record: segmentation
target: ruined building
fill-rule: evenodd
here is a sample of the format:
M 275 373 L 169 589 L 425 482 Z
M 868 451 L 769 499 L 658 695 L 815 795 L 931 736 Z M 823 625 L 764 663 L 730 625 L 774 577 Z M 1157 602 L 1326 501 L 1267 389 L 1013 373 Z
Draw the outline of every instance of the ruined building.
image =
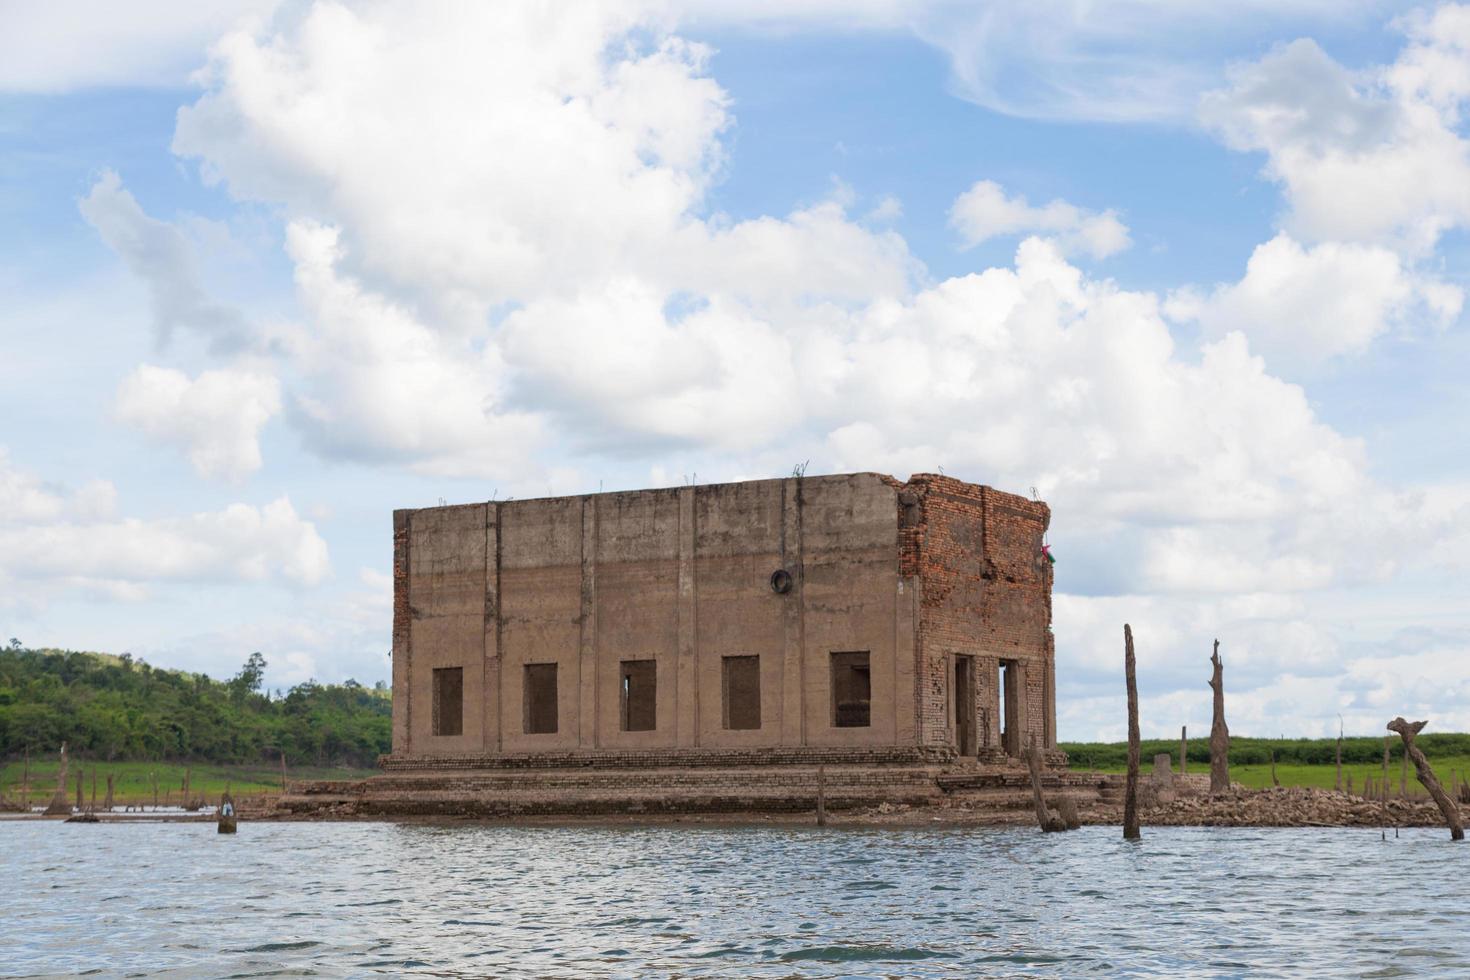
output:
M 938 475 L 920 474 L 905 483 L 879 474 L 861 473 L 403 510 L 394 514 L 393 751 L 383 762 L 388 774 L 464 770 L 800 765 L 921 766 L 1003 761 L 1034 744 L 1055 748 L 1055 685 L 1050 563 L 1042 548 L 1050 510 L 1040 502 Z

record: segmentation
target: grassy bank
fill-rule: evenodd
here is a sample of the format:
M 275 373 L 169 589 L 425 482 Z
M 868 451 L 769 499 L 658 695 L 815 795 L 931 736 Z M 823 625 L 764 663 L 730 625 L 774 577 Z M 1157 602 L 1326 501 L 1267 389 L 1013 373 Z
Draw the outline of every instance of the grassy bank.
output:
M 190 795 L 215 803 L 227 787 L 236 797 L 280 792 L 281 774 L 279 766 L 264 765 L 155 762 L 90 762 L 73 760 L 69 767 L 67 797 L 74 802 L 76 789 L 76 774 L 79 768 L 84 771 L 84 798 L 91 802 L 92 774 L 95 768 L 98 805 L 105 799 L 107 775 L 114 776 L 114 804 L 152 804 L 154 800 L 153 784 L 156 776 L 159 803 L 180 804 L 183 798 L 183 787 L 186 771 L 189 777 Z M 32 760 L 30 771 L 31 802 L 38 805 L 48 801 L 56 786 L 57 762 L 54 757 L 45 761 Z M 287 774 L 290 780 L 359 778 L 373 774 L 378 770 L 328 767 L 288 767 Z M 19 800 L 24 767 L 23 762 L 13 760 L 0 767 L 0 790 L 8 800 Z
M 1253 789 L 1272 786 L 1270 756 L 1276 757 L 1276 777 L 1281 786 L 1297 786 L 1327 789 L 1335 787 L 1334 740 L 1231 738 L 1231 779 Z M 1420 736 L 1415 743 L 1424 751 L 1441 781 L 1448 786 L 1455 771 L 1461 783 L 1470 778 L 1470 735 L 1455 733 L 1434 733 Z M 1350 779 L 1353 790 L 1360 790 L 1370 775 L 1375 781 L 1382 777 L 1383 739 L 1358 737 L 1343 740 L 1343 785 Z M 1122 773 L 1126 768 L 1127 743 L 1073 743 L 1061 743 L 1059 747 L 1068 753 L 1071 769 Z M 1169 754 L 1173 770 L 1178 771 L 1179 741 L 1144 740 L 1140 743 L 1141 769 L 1146 772 L 1152 767 L 1155 754 Z M 1209 772 L 1208 738 L 1191 739 L 1188 748 L 1188 772 Z M 1395 736 L 1390 745 L 1389 779 L 1391 791 L 1397 793 L 1402 763 L 1402 745 Z M 1422 793 L 1410 764 L 1406 781 L 1412 793 Z

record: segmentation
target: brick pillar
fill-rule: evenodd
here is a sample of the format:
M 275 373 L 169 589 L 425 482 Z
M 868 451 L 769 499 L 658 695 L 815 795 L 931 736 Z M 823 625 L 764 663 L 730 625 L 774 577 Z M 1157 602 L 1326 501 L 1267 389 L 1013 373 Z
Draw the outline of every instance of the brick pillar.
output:
M 499 505 L 493 502 L 486 505 L 485 531 L 484 632 L 484 648 L 482 694 L 483 719 L 482 726 L 482 746 L 485 753 L 500 753 L 502 745 L 501 718 L 501 663 L 499 647 Z
M 696 594 L 695 569 L 696 527 L 695 486 L 686 486 L 678 489 L 679 520 L 678 547 L 677 654 L 675 664 L 675 691 L 676 745 L 683 747 L 698 745 L 699 717 L 696 638 Z
M 781 744 L 791 746 L 806 745 L 808 732 L 807 708 L 804 695 L 806 675 L 804 636 L 804 576 L 803 571 L 801 478 L 787 478 L 782 485 L 781 564 L 793 577 L 791 590 L 783 597 L 783 673 L 781 719 Z M 811 725 L 824 728 L 827 724 L 826 708 L 823 704 L 820 718 L 812 719 Z M 820 669 L 828 670 L 824 656 Z
M 411 512 L 407 510 L 395 510 L 393 517 L 393 535 L 394 545 L 393 578 L 394 596 L 392 638 L 392 750 L 395 755 L 411 754 L 410 736 L 411 698 L 411 615 L 409 561 Z
M 579 746 L 586 748 L 596 747 L 598 740 L 596 708 L 597 680 L 596 607 L 596 586 L 597 510 L 600 497 L 588 495 L 582 498 L 581 516 L 582 520 L 581 575 L 577 729 Z

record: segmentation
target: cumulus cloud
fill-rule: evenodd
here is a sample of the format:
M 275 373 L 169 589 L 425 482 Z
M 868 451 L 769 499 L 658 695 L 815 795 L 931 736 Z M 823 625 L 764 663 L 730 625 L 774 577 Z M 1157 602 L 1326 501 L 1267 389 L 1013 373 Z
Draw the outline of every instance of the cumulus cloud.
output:
M 262 466 L 258 434 L 267 421 L 280 410 L 279 384 L 273 376 L 248 370 L 227 369 L 206 371 L 192 379 L 180 371 L 145 364 L 141 365 L 121 382 L 113 411 L 117 419 L 136 428 L 155 441 L 176 447 L 185 452 L 196 472 L 206 478 L 218 477 L 237 482 Z
M 323 581 L 330 569 L 326 545 L 311 523 L 302 519 L 285 496 L 263 506 L 236 503 L 221 510 L 169 518 L 114 518 L 115 494 L 110 484 L 94 481 L 73 492 L 47 485 L 0 453 L 0 583 L 10 602 L 46 595 L 56 589 L 78 589 L 114 598 L 141 599 L 150 583 L 174 581 L 282 581 L 311 586 Z
M 245 340 L 247 325 L 238 311 L 213 301 L 202 286 L 191 243 L 176 226 L 148 216 L 114 171 L 105 171 L 78 205 L 82 215 L 148 288 L 151 297 L 154 322 L 160 343 L 167 343 L 177 329 L 193 330 L 208 339 L 217 351 L 238 347 Z
M 1184 293 L 1172 297 L 1170 315 L 1199 321 L 1209 336 L 1219 337 L 1233 331 L 1243 331 L 1275 367 L 1364 352 L 1374 340 L 1396 326 L 1423 325 L 1443 329 L 1459 315 L 1464 301 L 1459 287 L 1412 272 L 1394 251 L 1381 246 L 1331 242 L 1305 247 L 1283 232 L 1253 251 L 1241 281 L 1220 286 L 1206 296 Z
M 1417 257 L 1428 253 L 1445 231 L 1470 223 L 1470 145 L 1455 130 L 1461 96 L 1451 73 L 1442 86 L 1428 83 L 1427 66 L 1453 60 L 1455 30 L 1463 18 L 1452 7 L 1416 29 L 1418 39 L 1393 66 L 1353 73 L 1336 62 L 1311 39 L 1293 41 L 1257 61 L 1235 66 L 1226 87 L 1207 94 L 1200 105 L 1200 118 L 1234 149 L 1266 153 L 1266 175 L 1282 185 L 1289 208 L 1283 227 L 1300 241 L 1311 242 L 1331 240 L 1381 244 Z
M 1127 228 L 1111 209 L 1102 213 L 1088 212 L 1058 198 L 1040 207 L 1030 206 L 1023 195 L 1009 196 L 999 184 L 986 179 L 976 183 L 956 199 L 949 213 L 950 225 L 961 234 L 968 248 L 991 238 L 1033 232 L 1053 234 L 1064 250 L 1085 252 L 1095 258 L 1105 258 L 1128 247 L 1130 240 Z

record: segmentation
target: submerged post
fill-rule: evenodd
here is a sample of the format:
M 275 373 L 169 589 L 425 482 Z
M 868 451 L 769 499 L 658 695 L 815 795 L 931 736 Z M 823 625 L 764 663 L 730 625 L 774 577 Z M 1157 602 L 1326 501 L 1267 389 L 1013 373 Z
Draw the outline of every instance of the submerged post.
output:
M 1452 841 L 1463 841 L 1465 836 L 1462 821 L 1456 804 L 1447 796 L 1423 753 L 1414 743 L 1414 739 L 1428 721 L 1407 722 L 1401 717 L 1397 717 L 1387 725 L 1388 730 L 1399 733 L 1404 746 L 1405 756 L 1413 761 L 1418 779 L 1437 804 L 1449 827 Z
M 1068 829 L 1065 820 L 1057 813 L 1051 811 L 1046 807 L 1041 784 L 1041 771 L 1042 765 L 1041 752 L 1033 735 L 1027 756 L 1034 806 L 1039 827 L 1044 832 L 1058 832 Z
M 1223 666 L 1218 652 L 1220 643 L 1216 638 L 1211 659 L 1212 667 L 1212 677 L 1209 683 L 1213 691 L 1213 716 L 1210 740 L 1211 774 L 1210 791 L 1212 795 L 1227 792 L 1229 788 L 1229 768 L 1228 759 L 1229 733 L 1225 718 L 1223 686 Z
M 1136 681 L 1136 666 L 1133 640 L 1130 624 L 1124 625 L 1125 650 L 1125 675 L 1127 694 L 1128 728 L 1128 750 L 1125 795 L 1123 836 L 1126 841 L 1140 838 L 1137 808 L 1137 792 L 1139 773 L 1140 737 L 1139 732 Z

